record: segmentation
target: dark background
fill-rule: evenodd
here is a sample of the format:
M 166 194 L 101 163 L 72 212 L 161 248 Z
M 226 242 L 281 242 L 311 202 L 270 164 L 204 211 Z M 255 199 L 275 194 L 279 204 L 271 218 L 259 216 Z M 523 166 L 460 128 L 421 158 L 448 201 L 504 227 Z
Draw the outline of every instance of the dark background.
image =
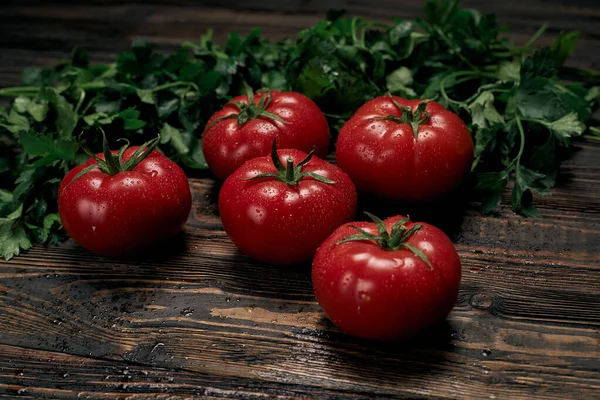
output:
M 177 0 L 126 1 L 4 1 L 0 7 L 0 86 L 18 85 L 21 69 L 26 66 L 48 65 L 62 57 L 67 57 L 74 45 L 90 50 L 94 62 L 109 62 L 114 54 L 127 48 L 132 39 L 139 37 L 146 39 L 165 51 L 175 48 L 183 41 L 196 39 L 209 28 L 214 28 L 216 40 L 222 42 L 231 30 L 244 34 L 259 26 L 267 38 L 274 39 L 290 36 L 322 19 L 329 8 L 344 9 L 351 15 L 359 15 L 379 19 L 413 17 L 420 14 L 425 1 L 407 0 L 293 0 L 288 1 L 268 0 L 230 0 L 208 1 Z M 600 44 L 600 2 L 592 0 L 464 0 L 462 6 L 495 13 L 502 24 L 507 24 L 512 28 L 511 38 L 522 44 L 545 22 L 551 24 L 548 33 L 538 43 L 549 44 L 560 30 L 582 30 L 581 40 L 570 64 L 598 68 Z

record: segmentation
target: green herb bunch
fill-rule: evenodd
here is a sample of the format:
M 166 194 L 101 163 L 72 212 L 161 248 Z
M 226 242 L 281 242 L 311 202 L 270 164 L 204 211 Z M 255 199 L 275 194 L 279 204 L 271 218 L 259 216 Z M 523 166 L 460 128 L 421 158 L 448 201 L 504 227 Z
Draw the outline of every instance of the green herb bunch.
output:
M 457 0 L 431 0 L 425 6 L 423 18 L 384 23 L 358 18 L 344 18 L 341 12 L 329 12 L 326 20 L 298 33 L 297 38 L 271 42 L 261 38 L 259 29 L 242 38 L 234 32 L 223 46 L 214 43 L 210 31 L 197 42 L 186 42 L 171 55 L 156 54 L 148 43 L 136 40 L 129 51 L 119 54 L 113 64 L 93 65 L 84 50 L 75 49 L 70 60 L 46 69 L 26 69 L 23 74 L 24 86 L 0 89 L 0 96 L 12 98 L 10 106 L 0 110 L 0 255 L 8 259 L 37 242 L 58 244 L 64 237 L 56 207 L 58 185 L 67 171 L 87 158 L 79 142 L 90 148 L 100 148 L 102 137 L 98 128 L 105 131 L 111 143 L 124 136 L 134 143 L 146 142 L 160 133 L 160 150 L 187 169 L 206 169 L 200 136 L 208 118 L 232 97 L 249 89 L 297 90 L 313 99 L 326 114 L 335 132 L 363 103 L 379 95 L 390 93 L 410 98 L 435 98 L 463 118 L 470 128 L 477 146 L 473 168 L 477 181 L 475 191 L 486 213 L 497 208 L 506 189 L 512 181 L 512 208 L 525 216 L 538 216 L 531 194 L 546 194 L 554 184 L 561 161 L 568 157 L 573 138 L 584 134 L 600 94 L 598 87 L 589 88 L 580 83 L 565 83 L 558 80 L 566 60 L 575 47 L 579 33 L 561 33 L 551 48 L 533 49 L 534 42 L 545 30 L 544 26 L 523 46 L 502 38 L 494 16 L 460 8 Z M 573 74 L 597 77 L 597 72 L 569 70 Z

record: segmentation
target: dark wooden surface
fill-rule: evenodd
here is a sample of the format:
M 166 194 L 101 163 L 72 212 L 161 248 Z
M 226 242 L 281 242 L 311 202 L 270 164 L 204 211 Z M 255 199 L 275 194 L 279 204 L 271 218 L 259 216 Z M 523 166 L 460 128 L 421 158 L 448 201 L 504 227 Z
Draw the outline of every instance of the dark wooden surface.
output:
M 425 398 L 478 399 L 592 399 L 600 396 L 600 145 L 581 141 L 574 159 L 566 164 L 559 185 L 550 196 L 538 200 L 544 219 L 526 219 L 514 215 L 505 202 L 498 216 L 481 217 L 472 206 L 444 226 L 456 245 L 463 263 L 463 279 L 458 304 L 445 324 L 411 342 L 388 345 L 367 344 L 342 334 L 325 319 L 313 297 L 308 266 L 285 270 L 254 262 L 237 252 L 222 230 L 214 205 L 218 189 L 210 177 L 193 179 L 194 207 L 188 223 L 167 254 L 122 263 L 96 257 L 69 241 L 58 247 L 37 247 L 10 262 L 0 261 L 0 398 L 165 398 Z M 232 30 L 243 33 L 259 25 L 271 39 L 286 36 L 317 21 L 328 7 L 349 9 L 352 13 L 377 17 L 418 15 L 421 1 L 267 0 L 235 1 L 102 1 L 78 3 L 13 1 L 0 4 L 0 86 L 17 84 L 22 67 L 51 64 L 76 45 L 88 48 L 96 62 L 108 61 L 134 37 L 144 37 L 167 51 L 183 41 L 197 38 L 206 28 L 213 27 L 219 40 Z M 498 14 L 499 20 L 514 27 L 513 39 L 523 41 L 545 21 L 552 25 L 547 42 L 561 29 L 581 29 L 584 35 L 571 64 L 597 68 L 600 64 L 600 9 L 595 1 L 466 1 L 465 5 Z

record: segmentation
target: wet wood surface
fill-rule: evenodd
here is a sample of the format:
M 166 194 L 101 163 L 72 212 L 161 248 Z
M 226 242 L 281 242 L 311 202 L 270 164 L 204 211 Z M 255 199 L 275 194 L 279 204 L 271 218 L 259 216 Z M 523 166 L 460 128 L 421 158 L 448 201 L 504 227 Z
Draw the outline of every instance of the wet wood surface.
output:
M 94 256 L 69 241 L 57 247 L 38 246 L 9 262 L 0 261 L 0 398 L 178 399 L 183 398 L 353 398 L 534 399 L 590 399 L 600 397 L 600 144 L 579 141 L 574 159 L 566 163 L 554 194 L 537 200 L 543 219 L 525 219 L 511 213 L 507 197 L 498 215 L 482 216 L 470 205 L 463 209 L 447 209 L 448 216 L 438 221 L 453 240 L 463 261 L 463 280 L 457 306 L 444 324 L 408 342 L 384 345 L 362 342 L 340 333 L 322 314 L 312 295 L 309 265 L 285 270 L 256 262 L 238 253 L 223 231 L 216 210 L 218 185 L 208 173 L 191 180 L 194 197 L 193 211 L 183 233 L 161 251 L 141 259 L 117 262 Z M 270 39 L 288 36 L 320 19 L 327 8 L 347 8 L 353 13 L 379 18 L 415 16 L 420 12 L 422 1 L 274 1 L 103 1 L 86 2 L 6 2 L 0 6 L 0 86 L 17 85 L 22 67 L 51 64 L 78 45 L 90 49 L 93 61 L 107 61 L 136 37 L 144 37 L 166 51 L 212 27 L 220 41 L 231 31 L 246 32 L 259 25 Z M 494 1 L 467 1 L 465 5 L 498 14 L 499 21 L 513 26 L 513 39 L 523 41 L 545 21 L 552 25 L 546 43 L 562 29 L 581 29 L 583 38 L 571 64 L 596 68 L 600 65 L 600 9 L 594 1 Z

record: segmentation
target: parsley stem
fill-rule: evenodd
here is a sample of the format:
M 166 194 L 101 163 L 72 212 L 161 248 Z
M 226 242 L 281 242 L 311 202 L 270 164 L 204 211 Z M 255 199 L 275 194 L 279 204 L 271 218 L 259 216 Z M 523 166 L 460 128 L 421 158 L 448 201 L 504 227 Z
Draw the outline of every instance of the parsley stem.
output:
M 464 103 L 469 103 L 476 99 L 482 92 L 482 91 L 486 90 L 492 92 L 500 92 L 500 93 L 509 91 L 509 89 L 503 89 L 499 87 L 498 88 L 499 83 L 490 83 L 492 84 L 488 84 L 480 86 L 477 90 L 475 94 L 465 100 L 464 99 Z
M 548 28 L 548 24 L 543 24 L 534 34 L 528 41 L 525 45 L 525 47 L 531 47 L 535 41 L 537 41 L 543 34 L 547 29 Z
M 562 69 L 564 72 L 577 75 L 578 77 L 582 77 L 599 78 L 600 76 L 600 71 L 593 70 L 584 68 L 575 67 L 563 66 Z
M 524 151 L 525 143 L 525 134 L 524 129 L 522 125 L 521 119 L 519 116 L 515 116 L 515 122 L 516 122 L 520 137 L 520 144 L 519 151 L 516 158 L 513 160 L 513 164 L 515 161 L 518 167 L 520 164 L 520 159 Z
M 22 87 L 6 87 L 0 89 L 0 97 L 15 97 L 31 95 L 35 95 L 40 91 L 41 87 L 37 86 L 26 86 Z
M 194 88 L 194 90 L 198 92 L 199 90 L 198 86 L 193 82 L 185 81 L 175 81 L 177 82 L 173 82 L 166 84 L 161 85 L 156 87 L 151 90 L 154 91 L 158 91 L 167 89 L 172 87 L 181 86 L 189 86 Z
M 104 81 L 91 81 L 93 82 L 84 83 L 79 86 L 82 90 L 88 90 L 103 89 L 107 86 L 106 85 Z
M 21 87 L 10 87 L 0 88 L 0 97 L 11 97 L 28 96 L 32 96 L 40 92 L 43 86 L 23 86 Z M 105 81 L 93 81 L 79 85 L 79 88 L 85 91 L 88 90 L 93 90 L 102 89 L 106 87 Z M 192 82 L 174 82 L 175 84 L 180 85 L 185 84 L 193 87 L 198 91 L 197 86 Z M 168 84 L 167 88 L 175 85 Z M 122 86 L 131 86 L 124 84 L 119 84 Z
M 90 100 L 80 115 L 83 116 L 85 116 L 90 107 L 95 103 L 96 99 L 97 98 L 92 98 L 94 99 Z
M 457 104 L 462 104 L 466 103 L 452 99 L 447 95 L 445 82 L 450 78 L 456 78 L 460 76 L 467 76 L 464 78 L 454 82 L 452 86 L 455 86 L 461 83 L 478 78 L 478 74 L 473 71 L 460 71 L 455 73 L 447 75 L 448 76 L 444 77 L 440 83 L 440 92 L 445 99 L 449 102 Z
M 493 74 L 479 71 L 466 71 L 462 70 L 448 75 L 444 77 L 440 83 L 440 92 L 446 101 L 456 104 L 466 104 L 475 98 L 479 95 L 482 89 L 493 88 L 498 84 L 493 83 L 480 86 L 475 94 L 467 99 L 463 101 L 459 101 L 452 99 L 447 95 L 446 88 L 446 81 L 451 78 L 455 78 L 465 76 L 465 77 L 454 82 L 449 88 L 471 80 L 485 78 L 496 78 Z M 505 91 L 500 89 L 495 90 L 498 91 Z
M 358 45 L 359 43 L 356 30 L 357 30 L 356 26 L 357 20 L 356 16 L 355 18 L 352 18 L 351 23 L 351 32 L 353 43 L 354 45 Z
M 84 100 L 85 100 L 86 94 L 87 93 L 83 90 L 81 90 L 81 93 L 77 103 L 74 109 L 74 113 L 77 114 L 82 105 Z
M 475 72 L 481 72 L 479 68 L 473 64 L 461 53 L 459 48 L 457 48 L 454 44 L 439 27 L 435 26 L 434 30 L 447 45 L 450 49 L 452 53 L 456 55 Z
M 600 128 L 594 127 L 589 127 L 590 135 L 584 135 L 583 138 L 592 140 L 596 140 L 596 141 L 600 140 Z

